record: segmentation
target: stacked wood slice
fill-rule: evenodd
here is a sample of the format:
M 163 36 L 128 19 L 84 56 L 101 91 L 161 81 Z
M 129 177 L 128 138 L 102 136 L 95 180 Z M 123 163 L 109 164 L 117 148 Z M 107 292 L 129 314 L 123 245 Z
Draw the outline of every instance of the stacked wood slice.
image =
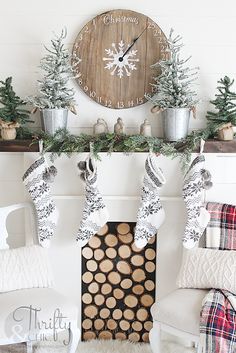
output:
M 156 247 L 155 237 L 151 239 L 144 249 L 138 249 L 134 243 L 134 231 L 135 223 L 124 223 L 110 222 L 103 227 L 89 242 L 82 250 L 82 336 L 83 340 L 88 340 L 96 338 L 103 339 L 118 339 L 123 340 L 128 339 L 135 342 L 148 342 L 149 338 L 149 332 L 152 327 L 152 320 L 150 312 L 150 308 L 154 302 L 155 298 Z

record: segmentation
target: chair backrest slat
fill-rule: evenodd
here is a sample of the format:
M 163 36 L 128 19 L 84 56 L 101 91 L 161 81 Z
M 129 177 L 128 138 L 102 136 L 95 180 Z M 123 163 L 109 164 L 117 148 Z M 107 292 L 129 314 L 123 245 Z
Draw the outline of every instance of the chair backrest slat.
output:
M 0 208 L 0 249 L 8 249 L 9 245 L 7 244 L 8 234 L 6 223 L 7 223 L 7 218 L 11 213 L 15 211 L 23 208 L 28 211 L 28 212 L 30 216 L 30 226 L 28 221 L 26 223 L 28 226 L 27 230 L 27 234 L 25 236 L 25 241 L 26 245 L 31 245 L 35 243 L 36 243 L 37 230 L 36 223 L 36 219 L 35 212 L 33 204 L 29 202 L 25 202 L 25 203 L 14 204 L 9 206 L 1 207 Z M 29 217 L 25 217 L 26 220 Z

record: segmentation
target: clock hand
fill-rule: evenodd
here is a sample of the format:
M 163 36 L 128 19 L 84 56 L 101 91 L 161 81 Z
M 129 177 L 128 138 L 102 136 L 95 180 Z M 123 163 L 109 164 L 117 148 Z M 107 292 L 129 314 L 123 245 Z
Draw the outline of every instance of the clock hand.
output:
M 124 53 L 119 59 L 119 61 L 123 61 L 124 56 L 127 54 L 134 45 L 136 42 L 142 35 L 146 30 L 148 26 L 147 25 L 143 31 L 142 31 L 140 35 L 133 40 L 133 42 L 127 49 Z

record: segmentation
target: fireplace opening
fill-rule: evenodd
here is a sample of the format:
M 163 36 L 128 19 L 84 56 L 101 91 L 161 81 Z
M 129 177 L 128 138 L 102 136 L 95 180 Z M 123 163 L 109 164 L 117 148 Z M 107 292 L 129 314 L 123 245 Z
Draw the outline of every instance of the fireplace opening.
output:
M 88 340 L 97 338 L 104 339 L 119 339 L 123 340 L 128 339 L 135 342 L 148 342 L 149 331 L 152 327 L 152 320 L 150 312 L 150 308 L 155 300 L 156 264 L 156 237 L 152 238 L 144 249 L 138 249 L 134 243 L 134 234 L 135 222 L 109 222 L 82 248 L 82 340 Z

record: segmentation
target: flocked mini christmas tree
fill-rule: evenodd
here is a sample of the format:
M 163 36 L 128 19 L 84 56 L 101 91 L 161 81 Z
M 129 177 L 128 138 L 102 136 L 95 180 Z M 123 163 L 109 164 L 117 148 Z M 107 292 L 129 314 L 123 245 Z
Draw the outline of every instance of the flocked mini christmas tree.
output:
M 147 99 L 151 101 L 154 105 L 156 107 L 160 109 L 171 108 L 193 108 L 198 101 L 196 92 L 193 89 L 192 84 L 197 78 L 198 68 L 188 68 L 187 63 L 191 57 L 183 60 L 180 56 L 181 49 L 183 46 L 181 35 L 173 36 L 173 29 L 171 29 L 168 40 L 167 56 L 167 60 L 162 60 L 152 66 L 160 71 L 160 75 L 154 78 L 155 82 L 153 85 L 156 93 L 152 96 L 147 94 Z
M 38 81 L 39 91 L 39 96 L 31 96 L 27 98 L 27 101 L 37 108 L 44 109 L 66 108 L 74 112 L 74 106 L 75 102 L 74 97 L 74 90 L 68 86 L 70 80 L 76 77 L 76 67 L 80 59 L 73 60 L 73 65 L 71 62 L 72 56 L 68 49 L 65 48 L 64 41 L 67 34 L 65 29 L 62 31 L 60 36 L 55 36 L 55 38 L 51 40 L 51 47 L 46 49 L 49 53 L 40 61 L 40 67 L 45 73 L 43 78 Z
M 208 111 L 207 114 L 208 126 L 211 130 L 213 134 L 223 125 L 231 122 L 234 126 L 236 123 L 236 93 L 231 90 L 235 80 L 231 80 L 228 76 L 226 76 L 218 81 L 219 85 L 216 89 L 220 92 L 214 96 L 217 98 L 209 102 L 214 105 L 217 111 L 216 112 Z

